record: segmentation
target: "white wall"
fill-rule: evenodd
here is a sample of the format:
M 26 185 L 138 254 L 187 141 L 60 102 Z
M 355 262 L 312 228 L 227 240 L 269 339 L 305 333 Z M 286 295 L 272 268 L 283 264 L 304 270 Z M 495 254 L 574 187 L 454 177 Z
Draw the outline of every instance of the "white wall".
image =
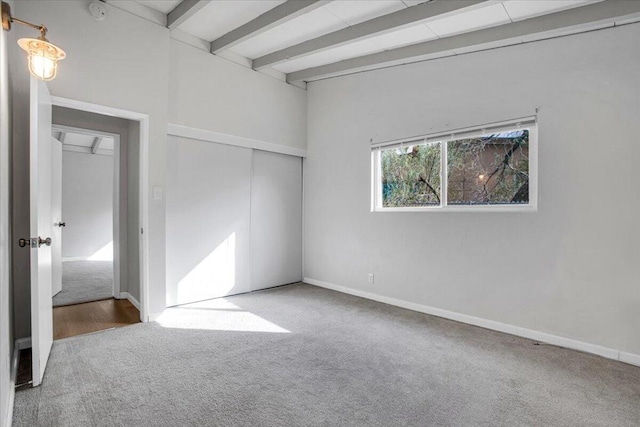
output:
M 63 151 L 62 160 L 62 217 L 67 226 L 63 229 L 62 250 L 62 258 L 89 258 L 113 241 L 113 201 L 114 157 L 112 156 Z
M 49 30 L 48 38 L 65 49 L 68 57 L 60 63 L 58 77 L 48 84 L 52 95 L 149 114 L 150 119 L 149 184 L 164 186 L 164 169 L 168 76 L 168 30 L 157 25 L 108 5 L 109 17 L 105 22 L 99 22 L 92 18 L 85 1 L 59 1 L 53 2 L 19 1 L 14 9 L 15 14 L 28 21 L 46 23 Z M 149 252 L 150 313 L 163 311 L 165 305 L 164 258 L 164 200 L 149 200 Z M 21 336 L 29 336 L 29 327 L 24 318 L 28 318 L 29 278 L 23 273 L 16 280 L 16 287 L 20 287 L 20 295 L 15 295 L 16 311 L 22 313 L 20 322 L 16 321 Z M 28 196 L 26 200 L 14 200 L 14 212 L 17 217 L 28 217 Z M 28 172 L 16 176 L 14 183 L 14 195 L 17 190 L 23 193 L 28 179 Z M 14 157 L 17 167 L 28 170 L 24 162 L 28 155 L 20 151 Z M 18 51 L 16 55 L 15 69 L 24 75 L 24 59 Z M 21 103 L 26 94 L 21 84 L 13 87 Z M 17 27 L 12 31 L 21 36 L 33 35 L 27 29 Z M 27 271 L 24 267 L 27 262 L 21 259 L 14 265 L 14 270 Z M 24 229 L 24 225 L 16 224 L 16 228 Z M 144 54 L 140 54 L 142 45 Z
M 170 64 L 169 109 L 169 123 L 224 133 L 297 148 L 306 148 L 306 91 L 294 86 L 286 84 L 271 77 L 233 63 L 175 40 L 170 41 L 170 53 L 172 60 Z
M 11 184 L 12 188 L 10 204 L 11 214 L 11 236 L 30 236 L 29 206 L 29 74 L 24 72 L 24 57 L 14 45 L 16 39 L 27 36 L 19 31 L 18 26 L 14 26 L 9 37 L 14 40 L 8 44 L 10 83 L 12 99 L 11 111 L 12 115 L 11 177 Z M 29 252 L 18 246 L 17 239 L 12 239 L 11 272 L 14 323 L 14 334 L 16 339 L 30 337 L 30 290 L 29 286 L 30 256 Z M 16 4 L 14 2 L 12 9 L 15 15 Z
M 7 32 L 0 30 L 0 426 L 7 424 L 13 410 L 11 406 L 12 386 L 10 379 L 11 371 L 11 363 L 13 350 L 12 311 L 10 284 L 10 255 L 11 247 L 10 240 L 11 236 L 9 220 L 10 216 L 9 209 L 10 179 L 10 150 L 11 136 L 9 79 L 7 43 L 11 40 Z
M 306 135 L 305 111 L 306 95 L 304 91 L 204 52 L 171 40 L 168 29 L 107 4 L 108 18 L 103 22 L 95 21 L 88 12 L 88 3 L 80 0 L 47 2 L 27 0 L 15 3 L 14 13 L 27 21 L 47 23 L 49 40 L 65 49 L 68 57 L 60 63 L 58 77 L 48 84 L 52 95 L 148 114 L 150 118 L 149 171 L 149 226 L 144 232 L 149 241 L 148 268 L 150 314 L 160 313 L 166 306 L 165 261 L 165 199 L 153 199 L 150 187 L 165 186 L 166 129 L 169 122 L 247 137 L 254 137 L 278 144 L 303 147 Z M 23 218 L 28 211 L 28 197 L 22 197 L 28 182 L 28 152 L 17 140 L 24 142 L 28 107 L 26 85 L 19 83 L 14 86 L 15 106 L 23 119 L 17 120 L 14 162 L 22 172 L 15 174 L 13 209 L 15 217 Z M 16 277 L 15 305 L 20 314 L 20 321 L 16 320 L 16 333 L 20 337 L 29 335 L 29 291 L 28 258 L 15 247 L 14 254 L 18 256 L 13 266 Z M 24 75 L 24 60 L 16 45 L 12 63 Z M 16 220 L 13 229 L 14 233 L 28 232 L 28 225 Z M 13 32 L 20 36 L 33 36 L 29 30 L 16 27 Z M 203 69 L 191 69 L 184 66 L 192 61 Z
M 640 57 L 637 53 L 640 25 L 636 24 L 557 39 L 329 79 L 309 85 L 308 159 L 305 163 L 305 276 L 356 290 L 492 320 L 633 353 L 640 354 L 640 293 L 638 289 L 640 246 L 638 172 L 640 121 Z M 532 115 L 539 106 L 539 210 L 535 213 L 370 213 L 370 140 L 381 141 Z M 375 284 L 367 284 L 367 273 L 375 272 Z

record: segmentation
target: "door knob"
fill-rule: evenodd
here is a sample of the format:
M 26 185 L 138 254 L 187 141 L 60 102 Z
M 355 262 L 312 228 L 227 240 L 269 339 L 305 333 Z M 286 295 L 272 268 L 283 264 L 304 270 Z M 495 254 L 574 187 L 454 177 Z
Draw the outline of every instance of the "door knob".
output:
M 19 243 L 18 241 L 20 247 L 24 247 L 29 246 L 34 248 L 38 248 L 43 245 L 43 244 L 47 246 L 51 246 L 53 240 L 49 237 L 45 239 L 39 237 L 37 238 L 25 239 L 23 238 L 19 239 Z

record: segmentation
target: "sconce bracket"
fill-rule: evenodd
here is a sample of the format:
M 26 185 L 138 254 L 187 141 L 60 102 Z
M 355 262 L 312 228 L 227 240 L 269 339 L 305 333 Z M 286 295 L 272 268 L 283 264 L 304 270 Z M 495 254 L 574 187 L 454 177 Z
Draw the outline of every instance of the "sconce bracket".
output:
M 2 26 L 3 30 L 8 31 L 12 30 L 11 29 L 11 10 L 9 4 L 5 2 L 2 2 Z

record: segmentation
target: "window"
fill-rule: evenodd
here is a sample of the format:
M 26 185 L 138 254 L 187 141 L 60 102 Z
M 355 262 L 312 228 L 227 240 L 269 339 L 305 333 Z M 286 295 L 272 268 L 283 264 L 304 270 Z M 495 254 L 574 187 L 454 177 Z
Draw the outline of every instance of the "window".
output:
M 516 210 L 535 210 L 537 195 L 536 159 L 537 161 L 537 132 L 535 117 L 514 122 L 488 125 L 476 128 L 404 140 L 381 143 L 372 145 L 373 187 L 373 211 L 459 211 L 478 210 L 493 211 Z

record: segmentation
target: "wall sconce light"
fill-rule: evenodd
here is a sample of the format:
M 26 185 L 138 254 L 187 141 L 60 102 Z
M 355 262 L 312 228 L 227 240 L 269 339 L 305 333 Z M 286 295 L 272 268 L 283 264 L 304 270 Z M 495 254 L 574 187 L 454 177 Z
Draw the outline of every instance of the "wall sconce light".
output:
M 35 77 L 46 82 L 52 80 L 56 77 L 58 61 L 66 58 L 66 53 L 58 47 L 48 42 L 46 38 L 47 28 L 43 25 L 37 25 L 24 21 L 12 16 L 10 7 L 6 2 L 2 2 L 2 26 L 5 31 L 10 31 L 12 22 L 18 23 L 39 30 L 41 35 L 38 39 L 29 38 L 23 38 L 18 40 L 18 45 L 28 53 L 28 64 L 30 73 Z

